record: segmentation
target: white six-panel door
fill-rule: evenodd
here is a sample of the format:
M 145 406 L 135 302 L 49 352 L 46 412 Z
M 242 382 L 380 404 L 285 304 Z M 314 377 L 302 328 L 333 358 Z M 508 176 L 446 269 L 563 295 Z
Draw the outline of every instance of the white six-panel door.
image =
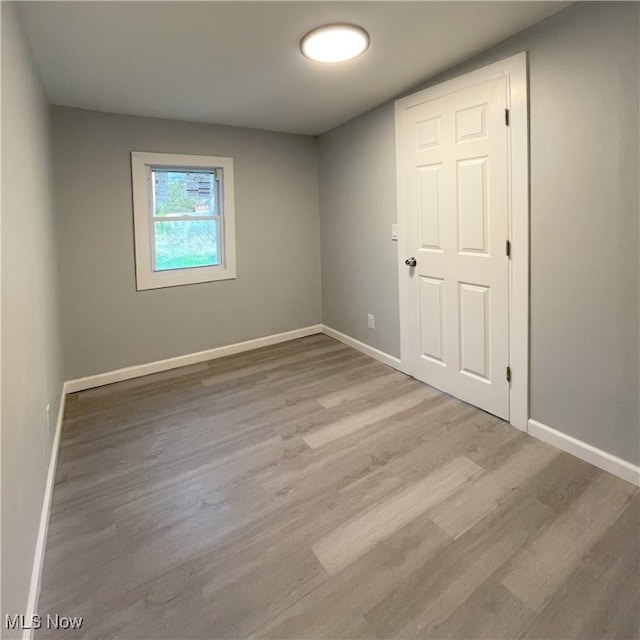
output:
M 509 264 L 506 249 L 509 232 L 509 151 L 506 115 L 508 86 L 506 76 L 500 76 L 420 103 L 397 109 L 398 181 L 402 243 L 407 259 L 415 258 L 416 267 L 401 264 L 401 278 L 407 279 L 403 288 L 407 345 L 403 345 L 403 366 L 411 375 L 446 392 L 505 419 L 509 419 L 509 384 L 506 377 L 509 360 Z

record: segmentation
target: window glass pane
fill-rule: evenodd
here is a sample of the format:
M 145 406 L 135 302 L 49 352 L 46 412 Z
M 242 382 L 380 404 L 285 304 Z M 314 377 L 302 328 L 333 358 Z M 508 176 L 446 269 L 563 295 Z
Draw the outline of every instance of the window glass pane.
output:
M 158 217 L 184 215 L 194 215 L 207 216 L 216 214 L 216 203 L 215 174 L 211 172 L 200 172 L 152 170 L 153 193 L 153 215 Z
M 154 221 L 155 239 L 155 271 L 206 266 L 214 266 L 220 264 L 217 252 L 217 220 L 194 221 L 183 220 L 179 221 Z

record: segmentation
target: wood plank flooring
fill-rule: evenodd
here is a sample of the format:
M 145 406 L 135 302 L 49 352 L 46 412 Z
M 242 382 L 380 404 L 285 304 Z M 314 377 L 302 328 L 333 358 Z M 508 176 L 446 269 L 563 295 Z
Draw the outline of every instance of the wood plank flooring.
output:
M 426 386 L 327 337 L 320 335 L 79 393 L 68 398 L 46 552 L 38 612 L 85 618 L 80 631 L 41 629 L 36 638 L 530 638 L 639 638 L 640 632 L 639 491 L 630 484 L 516 430 L 496 418 Z

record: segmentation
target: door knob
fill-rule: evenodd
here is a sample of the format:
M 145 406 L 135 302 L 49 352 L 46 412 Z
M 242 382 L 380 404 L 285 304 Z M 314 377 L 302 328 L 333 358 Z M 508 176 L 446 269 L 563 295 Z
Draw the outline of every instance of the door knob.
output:
M 406 265 L 413 268 L 414 267 L 417 265 L 417 261 L 416 261 L 415 257 L 411 257 L 407 259 L 406 258 L 405 263 Z

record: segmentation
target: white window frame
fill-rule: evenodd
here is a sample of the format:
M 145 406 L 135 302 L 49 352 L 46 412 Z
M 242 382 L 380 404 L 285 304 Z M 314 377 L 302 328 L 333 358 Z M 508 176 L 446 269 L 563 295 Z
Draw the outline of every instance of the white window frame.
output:
M 137 290 L 144 290 L 232 279 L 236 278 L 235 215 L 233 158 L 225 157 L 174 154 L 167 154 L 133 151 L 131 155 L 134 225 L 136 278 Z M 213 266 L 192 267 L 158 271 L 154 271 L 154 257 L 153 234 L 150 228 L 153 223 L 153 186 L 151 180 L 151 171 L 155 169 L 189 171 L 212 171 L 221 172 L 219 191 L 217 237 L 220 260 L 220 264 Z

